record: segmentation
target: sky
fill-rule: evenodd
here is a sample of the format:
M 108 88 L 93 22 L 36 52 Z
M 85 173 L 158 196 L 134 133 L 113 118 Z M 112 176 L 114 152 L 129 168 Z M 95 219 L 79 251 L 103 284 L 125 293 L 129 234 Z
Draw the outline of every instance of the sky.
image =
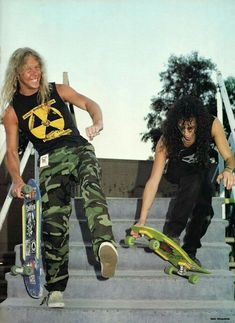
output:
M 235 75 L 235 39 L 234 35 L 235 27 L 235 0 L 65 0 L 0 0 L 0 85 L 2 84 L 8 60 L 14 50 L 19 47 L 32 47 L 42 55 L 46 63 L 48 77 L 49 81 L 62 82 L 62 76 L 64 71 L 68 72 L 70 84 L 74 89 L 96 101 L 102 109 L 104 121 L 104 129 L 100 135 L 93 140 L 98 158 L 105 158 L 146 160 L 153 154 L 151 150 L 151 143 L 142 143 L 140 134 L 147 130 L 145 118 L 150 110 L 151 99 L 158 94 L 161 89 L 159 74 L 167 68 L 167 63 L 170 55 L 188 55 L 194 51 L 198 51 L 200 56 L 211 59 L 217 66 L 224 78 Z M 85 137 L 85 127 L 91 125 L 91 120 L 88 113 L 76 108 L 79 132 Z

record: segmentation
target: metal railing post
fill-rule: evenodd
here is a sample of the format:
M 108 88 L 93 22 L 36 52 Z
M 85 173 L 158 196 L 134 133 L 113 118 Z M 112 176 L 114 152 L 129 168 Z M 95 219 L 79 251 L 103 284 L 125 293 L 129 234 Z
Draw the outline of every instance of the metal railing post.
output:
M 232 150 L 234 153 L 235 139 L 235 120 L 234 115 L 229 99 L 225 84 L 223 80 L 222 75 L 218 70 L 217 72 L 217 81 L 218 85 L 217 90 L 217 111 L 218 117 L 222 123 L 223 125 L 223 102 L 224 104 L 225 112 L 226 112 L 228 119 L 231 132 L 229 138 L 229 143 Z M 219 154 L 219 171 L 220 173 L 223 169 L 223 164 L 221 156 Z M 222 218 L 224 219 L 226 218 L 225 205 L 224 203 L 222 206 Z M 220 184 L 220 195 L 221 197 L 225 197 L 225 190 Z M 233 187 L 231 191 L 232 195 L 235 196 L 235 187 Z

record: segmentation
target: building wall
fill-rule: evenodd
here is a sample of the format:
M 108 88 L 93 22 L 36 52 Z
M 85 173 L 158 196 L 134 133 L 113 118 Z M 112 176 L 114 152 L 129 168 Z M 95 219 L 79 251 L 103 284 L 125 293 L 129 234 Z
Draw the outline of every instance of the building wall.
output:
M 134 160 L 108 159 L 99 159 L 103 171 L 102 182 L 102 186 L 107 197 L 141 197 L 146 183 L 151 173 L 153 161 L 148 160 L 144 161 Z M 158 196 L 170 196 L 176 187 L 173 186 L 164 179 L 162 179 L 159 187 Z

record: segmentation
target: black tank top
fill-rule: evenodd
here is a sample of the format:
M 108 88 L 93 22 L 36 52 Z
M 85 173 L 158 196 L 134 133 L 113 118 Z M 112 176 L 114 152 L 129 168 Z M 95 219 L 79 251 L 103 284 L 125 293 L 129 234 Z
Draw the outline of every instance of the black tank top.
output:
M 206 166 L 199 166 L 198 161 L 196 157 L 197 145 L 197 140 L 194 144 L 189 147 L 184 147 L 182 143 L 182 149 L 178 151 L 178 152 L 177 156 L 173 159 L 170 158 L 167 165 L 165 177 L 171 182 L 174 183 L 179 183 L 180 178 L 184 176 L 191 175 L 197 173 L 205 172 Z M 210 117 L 209 130 L 210 135 L 211 133 L 212 125 L 215 118 L 212 114 Z M 209 154 L 208 156 L 208 162 L 209 160 Z M 212 143 L 212 139 L 211 137 L 211 141 Z
M 57 92 L 55 83 L 50 83 L 50 100 L 45 104 L 38 104 L 37 95 L 38 97 L 38 92 L 30 96 L 24 96 L 18 92 L 14 95 L 13 102 L 13 107 L 16 113 L 18 120 L 20 129 L 25 133 L 27 137 L 32 143 L 39 154 L 39 156 L 43 155 L 57 148 L 65 146 L 81 146 L 86 144 L 87 140 L 81 136 L 72 119 L 71 115 L 65 102 L 61 98 Z

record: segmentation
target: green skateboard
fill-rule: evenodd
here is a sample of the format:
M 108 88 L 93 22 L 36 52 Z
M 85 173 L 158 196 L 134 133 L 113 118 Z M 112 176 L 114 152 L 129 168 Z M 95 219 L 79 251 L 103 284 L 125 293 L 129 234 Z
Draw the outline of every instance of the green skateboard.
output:
M 189 283 L 193 284 L 197 283 L 199 279 L 199 275 L 195 273 L 207 274 L 211 273 L 206 269 L 201 267 L 191 259 L 185 251 L 175 242 L 169 238 L 161 232 L 149 227 L 143 226 L 135 226 L 134 224 L 131 228 L 132 231 L 136 233 L 141 237 L 144 237 L 148 242 L 148 247 L 152 250 L 158 255 L 166 261 L 167 261 L 172 265 L 165 267 L 165 273 L 169 275 L 175 274 L 188 279 Z M 136 238 L 133 236 L 127 236 L 125 239 L 125 244 L 128 246 L 133 246 L 138 238 Z

